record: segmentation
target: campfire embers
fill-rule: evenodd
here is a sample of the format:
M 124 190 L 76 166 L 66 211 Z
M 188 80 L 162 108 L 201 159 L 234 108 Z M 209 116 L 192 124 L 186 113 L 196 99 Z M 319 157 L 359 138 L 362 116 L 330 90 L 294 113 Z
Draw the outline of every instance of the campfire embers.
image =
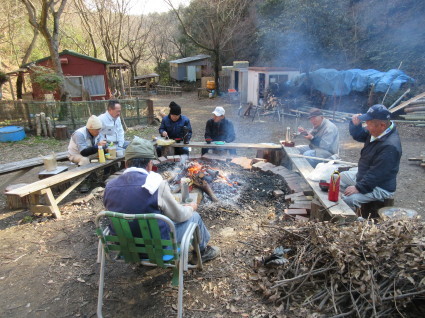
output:
M 181 171 L 178 174 L 171 178 L 171 183 L 178 184 L 176 183 L 181 183 L 181 179 L 185 177 L 189 178 L 191 180 L 190 185 L 194 185 L 200 189 L 210 197 L 212 201 L 217 202 L 218 199 L 213 190 L 213 188 L 221 193 L 226 193 L 232 194 L 236 192 L 236 186 L 240 184 L 238 182 L 229 180 L 221 171 L 214 169 L 208 165 L 200 163 L 196 161 L 188 161 L 190 162 L 183 163 Z

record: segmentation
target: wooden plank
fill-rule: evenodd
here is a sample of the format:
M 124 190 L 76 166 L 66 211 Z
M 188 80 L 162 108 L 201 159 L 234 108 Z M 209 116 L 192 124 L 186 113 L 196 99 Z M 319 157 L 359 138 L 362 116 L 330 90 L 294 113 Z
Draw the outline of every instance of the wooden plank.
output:
M 322 204 L 324 208 L 326 208 L 332 218 L 335 217 L 340 218 L 355 219 L 356 215 L 354 211 L 340 198 L 339 198 L 338 202 L 329 201 L 327 192 L 323 192 L 320 188 L 318 182 L 309 180 L 307 177 L 314 169 L 308 162 L 305 158 L 291 157 L 292 162 L 313 190 L 316 196 Z M 284 151 L 288 154 L 294 154 L 299 153 L 297 149 L 293 147 L 284 147 Z
M 44 164 L 43 159 L 42 157 L 35 157 L 37 158 L 25 159 L 27 160 L 18 161 L 0 165 L 0 175 L 5 174 L 12 172 L 43 165 Z M 61 161 L 68 160 L 68 152 L 61 152 L 55 154 L 56 158 L 57 161 Z
M 295 209 L 289 208 L 284 210 L 284 213 L 290 215 L 308 215 L 308 213 L 306 209 Z
M 104 168 L 111 165 L 121 161 L 125 158 L 123 157 L 119 157 L 113 160 L 109 160 L 104 163 L 93 163 L 64 172 L 55 176 L 40 180 L 30 184 L 17 189 L 15 189 L 7 193 L 7 195 L 17 195 L 21 197 L 25 196 L 30 194 L 44 189 L 49 188 L 54 185 L 60 184 L 71 180 L 77 177 L 85 175 L 90 173 L 98 169 Z
M 190 142 L 189 144 L 177 143 L 171 144 L 170 147 L 183 147 L 206 148 L 213 148 L 236 149 L 282 149 L 282 145 L 271 143 L 226 143 L 223 145 L 218 145 L 213 142 L 209 144 L 205 142 Z
M 407 106 L 411 103 L 423 97 L 425 97 L 425 91 L 424 93 L 417 95 L 409 100 L 404 102 L 398 106 L 395 107 L 389 110 L 392 114 L 393 113 L 401 109 L 402 109 Z

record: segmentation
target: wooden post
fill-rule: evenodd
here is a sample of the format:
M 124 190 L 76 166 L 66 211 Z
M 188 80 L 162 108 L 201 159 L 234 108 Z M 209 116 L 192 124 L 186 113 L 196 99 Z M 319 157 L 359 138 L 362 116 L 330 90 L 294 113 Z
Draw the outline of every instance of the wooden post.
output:
M 36 134 L 37 136 L 41 136 L 41 129 L 40 114 L 36 114 L 35 116 L 36 126 Z
M 137 119 L 137 124 L 140 125 L 140 102 L 138 97 L 136 97 L 136 103 Z
M 44 112 L 41 112 L 40 114 L 40 118 L 42 130 L 45 137 L 49 136 L 48 135 L 47 133 L 46 122 L 46 117 Z
M 10 90 L 12 95 L 12 99 L 15 100 L 15 96 L 14 92 L 13 87 L 10 76 L 9 77 L 8 82 L 9 80 Z
M 152 100 L 148 100 L 146 101 L 147 105 L 148 113 L 147 120 L 149 125 L 155 124 L 154 123 L 154 115 L 153 106 L 153 102 Z

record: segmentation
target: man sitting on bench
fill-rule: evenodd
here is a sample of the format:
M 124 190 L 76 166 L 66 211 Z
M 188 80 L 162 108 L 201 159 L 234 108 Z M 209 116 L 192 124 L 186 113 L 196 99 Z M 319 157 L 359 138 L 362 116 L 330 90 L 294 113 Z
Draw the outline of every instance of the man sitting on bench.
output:
M 338 155 L 339 143 L 339 136 L 338 127 L 329 120 L 323 117 L 323 113 L 319 108 L 314 108 L 310 110 L 308 118 L 314 127 L 309 131 L 302 127 L 298 127 L 298 132 L 306 139 L 310 141 L 309 145 L 302 145 L 296 147 L 302 155 L 321 158 L 329 158 L 334 155 Z M 320 161 L 318 160 L 306 158 L 314 168 Z
M 90 157 L 98 153 L 98 146 L 103 146 L 101 147 L 106 148 L 106 140 L 100 140 L 99 134 L 102 127 L 102 123 L 97 116 L 93 115 L 88 119 L 86 126 L 82 127 L 77 130 L 72 134 L 68 148 L 69 156 L 69 160 L 74 163 L 78 164 L 80 166 L 86 165 L 90 163 Z
M 400 138 L 394 123 L 390 121 L 390 113 L 384 105 L 378 104 L 371 107 L 366 114 L 357 114 L 352 116 L 352 120 L 349 124 L 349 131 L 354 140 L 364 143 L 358 165 L 358 171 L 354 168 L 341 173 L 341 189 L 344 190 L 344 201 L 354 210 L 359 207 L 364 203 L 375 201 L 383 201 L 388 198 L 392 198 L 396 188 L 396 177 L 399 170 L 400 160 L 402 152 Z M 362 121 L 366 122 L 365 128 L 362 127 Z
M 208 120 L 206 124 L 205 133 L 204 137 L 207 144 L 214 142 L 222 142 L 229 143 L 234 141 L 236 137 L 234 128 L 233 123 L 229 120 L 225 118 L 225 111 L 223 107 L 216 107 L 212 113 L 214 118 Z M 230 154 L 236 155 L 236 149 L 219 149 L 222 150 L 228 150 Z M 207 154 L 210 148 L 202 148 L 202 155 Z

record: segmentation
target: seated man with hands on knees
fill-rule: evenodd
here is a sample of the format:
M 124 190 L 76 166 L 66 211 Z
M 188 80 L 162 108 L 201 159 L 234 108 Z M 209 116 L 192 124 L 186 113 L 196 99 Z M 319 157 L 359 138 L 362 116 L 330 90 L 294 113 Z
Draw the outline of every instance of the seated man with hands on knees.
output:
M 354 140 L 364 143 L 358 164 L 358 169 L 354 168 L 341 173 L 341 191 L 344 191 L 343 200 L 354 210 L 359 207 L 364 203 L 375 201 L 383 201 L 388 198 L 392 198 L 396 189 L 396 178 L 399 170 L 400 160 L 402 153 L 400 138 L 398 132 L 394 123 L 390 121 L 390 113 L 384 105 L 377 104 L 370 107 L 366 114 L 354 114 L 349 124 L 349 131 Z M 365 127 L 362 126 L 362 122 L 365 122 Z
M 212 113 L 214 118 L 208 120 L 206 124 L 205 133 L 205 140 L 208 144 L 217 141 L 221 141 L 227 143 L 233 142 L 236 138 L 233 123 L 229 120 L 225 118 L 225 111 L 223 107 L 216 107 Z M 202 148 L 202 155 L 207 154 L 210 148 Z M 236 154 L 236 149 L 221 149 L 224 150 L 228 150 L 230 154 Z
M 80 128 L 73 133 L 70 140 L 68 148 L 69 158 L 70 161 L 77 164 L 81 166 L 89 164 L 91 157 L 97 157 L 98 151 L 98 147 L 101 146 L 105 149 L 107 148 L 107 142 L 104 140 L 100 140 L 100 132 L 102 128 L 102 123 L 98 117 L 93 114 L 88 120 L 86 126 Z
M 339 132 L 337 127 L 328 119 L 324 118 L 322 111 L 316 107 L 310 110 L 308 117 L 313 126 L 312 130 L 307 130 L 302 127 L 298 127 L 298 131 L 305 139 L 309 140 L 309 145 L 302 145 L 296 147 L 302 155 L 307 156 L 321 158 L 332 158 L 337 156 L 339 147 Z M 310 164 L 314 167 L 321 161 L 315 159 L 307 158 Z
M 104 204 L 106 209 L 110 211 L 129 214 L 159 213 L 164 215 L 171 219 L 175 224 L 177 242 L 181 242 L 184 234 L 187 228 L 191 222 L 197 223 L 199 227 L 201 239 L 199 245 L 203 262 L 211 260 L 219 256 L 221 250 L 217 247 L 208 245 L 210 239 L 210 235 L 199 214 L 195 211 L 198 205 L 194 202 L 186 204 L 179 204 L 174 197 L 166 180 L 162 179 L 161 175 L 152 171 L 153 164 L 152 160 L 157 159 L 155 148 L 152 142 L 136 136 L 126 149 L 125 156 L 125 161 L 126 169 L 123 174 L 107 183 L 104 193 Z M 167 234 L 166 224 L 161 224 L 161 236 L 165 238 Z M 137 236 L 141 235 L 135 225 L 132 229 L 133 235 Z

